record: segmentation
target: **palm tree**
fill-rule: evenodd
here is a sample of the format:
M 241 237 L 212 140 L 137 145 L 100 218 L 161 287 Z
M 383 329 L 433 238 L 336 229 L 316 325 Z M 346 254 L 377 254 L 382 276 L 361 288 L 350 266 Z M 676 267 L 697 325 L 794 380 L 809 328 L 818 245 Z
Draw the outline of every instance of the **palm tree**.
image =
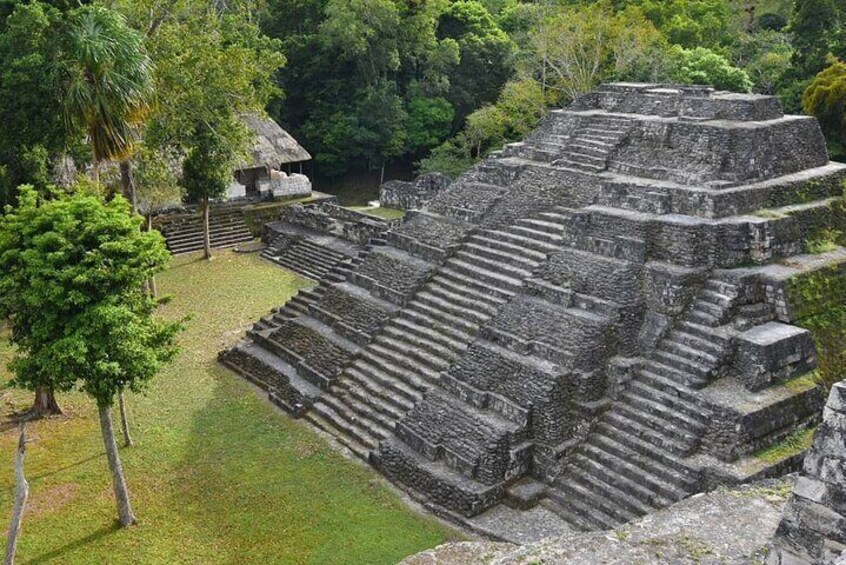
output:
M 135 208 L 135 200 L 128 160 L 133 150 L 137 130 L 151 110 L 153 95 L 152 64 L 144 46 L 144 36 L 130 27 L 122 15 L 105 7 L 89 5 L 79 8 L 71 14 L 61 66 L 65 79 L 64 113 L 69 126 L 82 128 L 86 132 L 92 155 L 95 180 L 99 180 L 98 163 L 103 160 L 119 161 L 124 192 Z
M 87 5 L 75 10 L 70 16 L 60 68 L 65 76 L 64 109 L 65 118 L 70 128 L 81 128 L 86 132 L 92 155 L 94 178 L 99 183 L 99 162 L 103 160 L 119 161 L 123 193 L 137 214 L 137 199 L 129 160 L 133 152 L 138 129 L 152 109 L 153 91 L 152 63 L 144 46 L 144 36 L 130 27 L 122 15 L 102 6 Z M 126 445 L 132 445 L 123 392 L 119 392 L 119 402 L 122 424 Z

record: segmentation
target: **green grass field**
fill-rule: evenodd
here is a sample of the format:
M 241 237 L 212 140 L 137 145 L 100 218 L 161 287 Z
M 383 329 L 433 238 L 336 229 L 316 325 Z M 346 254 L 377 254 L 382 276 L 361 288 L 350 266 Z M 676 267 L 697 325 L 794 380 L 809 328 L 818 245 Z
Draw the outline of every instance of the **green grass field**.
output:
M 267 403 L 252 387 L 215 363 L 216 352 L 235 341 L 250 323 L 308 283 L 264 262 L 256 256 L 221 252 L 211 263 L 193 258 L 180 259 L 159 278 L 159 288 L 174 298 L 162 311 L 168 317 L 194 316 L 181 340 L 185 348 L 174 365 L 156 379 L 146 395 L 129 397 L 136 447 L 121 450 L 139 526 L 122 530 L 116 527 L 116 512 L 93 402 L 80 394 L 64 395 L 59 399 L 68 415 L 32 425 L 29 434 L 35 441 L 28 446 L 26 468 L 31 490 L 18 551 L 18 563 L 361 563 L 368 564 L 393 563 L 410 554 L 459 536 L 454 531 L 408 508 L 374 471 L 339 454 L 322 438 Z M 0 518 L 5 531 L 10 516 L 13 490 L 13 455 L 18 432 L 8 428 L 0 434 Z M 7 388 L 2 393 L 4 415 L 28 407 L 31 394 Z M 3 368 L 11 353 L 4 333 L 0 353 L 0 379 L 9 379 Z

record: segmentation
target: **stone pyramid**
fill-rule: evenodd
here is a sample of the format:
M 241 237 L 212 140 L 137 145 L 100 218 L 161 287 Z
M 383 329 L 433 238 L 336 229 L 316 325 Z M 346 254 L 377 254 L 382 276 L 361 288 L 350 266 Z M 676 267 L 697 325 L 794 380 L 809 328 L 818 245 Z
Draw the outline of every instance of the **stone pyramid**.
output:
M 608 529 L 700 491 L 797 468 L 801 453 L 766 464 L 752 454 L 819 420 L 824 394 L 807 375 L 816 367 L 816 352 L 810 333 L 790 323 L 814 307 L 796 302 L 791 281 L 820 272 L 846 273 L 846 252 L 840 248 L 822 255 L 804 255 L 806 243 L 844 220 L 842 197 L 846 166 L 829 162 L 822 132 L 814 118 L 784 115 L 775 97 L 714 92 L 711 88 L 619 83 L 605 85 L 546 117 L 534 133 L 485 160 L 353 257 L 336 265 L 318 284 L 256 324 L 245 340 L 221 355 L 224 364 L 266 389 L 275 403 L 329 433 L 400 486 L 439 511 L 463 520 L 503 503 L 516 509 L 543 508 L 555 513 L 570 529 Z

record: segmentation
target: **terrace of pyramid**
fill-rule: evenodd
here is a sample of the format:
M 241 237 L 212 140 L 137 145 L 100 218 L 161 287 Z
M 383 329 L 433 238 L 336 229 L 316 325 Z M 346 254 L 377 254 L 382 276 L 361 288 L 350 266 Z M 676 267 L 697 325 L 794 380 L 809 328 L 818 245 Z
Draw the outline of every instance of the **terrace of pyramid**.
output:
M 765 463 L 752 454 L 820 420 L 825 394 L 808 376 L 818 363 L 813 337 L 792 323 L 806 308 L 791 293 L 791 281 L 814 272 L 846 272 L 846 253 L 841 247 L 822 255 L 805 255 L 806 243 L 844 221 L 842 199 L 846 165 L 829 162 L 822 132 L 814 118 L 785 115 L 774 97 L 716 92 L 711 88 L 619 83 L 606 85 L 549 114 L 529 137 L 490 156 L 399 222 L 374 231 L 337 230 L 320 238 L 336 238 L 341 246 L 320 266 L 317 236 L 309 246 L 318 284 L 257 323 L 240 344 L 220 355 L 223 363 L 265 389 L 278 406 L 322 429 L 432 509 L 464 521 L 502 505 L 519 513 L 541 508 L 573 530 L 607 530 L 719 484 L 739 483 L 796 469 L 802 453 Z M 300 246 L 317 224 L 286 225 L 298 234 L 281 241 Z

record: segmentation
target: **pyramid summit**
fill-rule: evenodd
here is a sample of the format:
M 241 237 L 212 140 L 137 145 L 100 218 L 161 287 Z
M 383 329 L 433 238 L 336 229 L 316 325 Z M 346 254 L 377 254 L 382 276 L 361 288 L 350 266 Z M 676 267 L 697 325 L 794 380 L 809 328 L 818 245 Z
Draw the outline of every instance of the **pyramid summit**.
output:
M 290 266 L 304 261 L 319 283 L 255 325 L 245 340 L 221 354 L 222 363 L 264 388 L 280 407 L 326 431 L 397 484 L 441 512 L 468 523 L 492 509 L 551 517 L 570 530 L 609 529 L 716 485 L 745 482 L 797 468 L 801 453 L 766 462 L 754 454 L 820 419 L 825 393 L 807 376 L 816 368 L 817 354 L 811 333 L 793 323 L 820 308 L 792 292 L 803 277 L 844 275 L 846 252 L 836 245 L 825 254 L 806 255 L 807 243 L 846 225 L 842 197 L 846 165 L 829 162 L 822 133 L 814 118 L 784 115 L 775 97 L 716 92 L 706 87 L 619 83 L 606 85 L 549 114 L 525 141 L 508 145 L 441 190 L 401 223 L 379 223 L 327 204 L 292 212 L 269 227 L 279 255 Z

